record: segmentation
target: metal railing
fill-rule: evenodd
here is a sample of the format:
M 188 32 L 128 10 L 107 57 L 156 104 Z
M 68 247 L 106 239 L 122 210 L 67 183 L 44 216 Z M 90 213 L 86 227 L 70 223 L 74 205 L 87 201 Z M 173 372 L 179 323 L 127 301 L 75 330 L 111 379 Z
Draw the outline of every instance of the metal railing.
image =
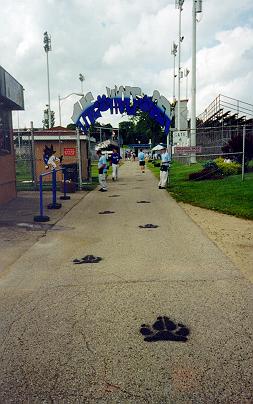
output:
M 52 203 L 51 203 L 46 207 L 49 209 L 59 209 L 63 206 L 61 205 L 63 204 L 57 203 L 57 182 L 56 173 L 60 171 L 62 171 L 64 176 L 64 182 L 63 191 L 64 195 L 59 198 L 62 200 L 68 200 L 71 198 L 70 197 L 66 195 L 66 169 L 64 168 L 60 168 L 58 169 L 54 169 L 49 172 L 44 173 L 40 174 L 39 181 L 39 190 L 40 196 L 39 200 L 40 206 L 40 213 L 38 216 L 34 216 L 34 221 L 37 222 L 46 222 L 50 220 L 49 216 L 45 215 L 44 216 L 43 195 L 43 177 L 50 175 L 52 176 Z

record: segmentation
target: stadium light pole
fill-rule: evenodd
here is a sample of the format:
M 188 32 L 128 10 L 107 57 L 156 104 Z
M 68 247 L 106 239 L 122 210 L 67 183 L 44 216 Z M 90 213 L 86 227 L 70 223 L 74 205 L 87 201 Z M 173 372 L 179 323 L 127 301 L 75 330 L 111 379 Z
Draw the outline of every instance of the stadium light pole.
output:
M 173 102 L 177 101 L 176 100 L 175 93 L 175 80 L 176 76 L 175 71 L 175 63 L 177 51 L 178 45 L 176 45 L 173 41 L 172 50 L 171 48 L 171 53 L 173 56 Z
M 46 53 L 47 67 L 47 76 L 48 94 L 48 116 L 49 130 L 51 127 L 51 116 L 50 97 L 50 90 L 49 71 L 49 67 L 48 52 L 52 50 L 51 45 L 51 37 L 47 32 L 44 32 L 44 49 Z
M 181 65 L 180 67 L 181 62 L 180 57 L 181 59 L 181 43 L 183 39 L 183 37 L 181 37 L 181 15 L 183 8 L 184 0 L 176 0 L 175 3 L 176 8 L 180 9 L 179 10 L 179 30 L 178 49 L 178 102 L 177 114 L 178 118 L 178 127 L 177 127 L 179 134 L 181 130 L 180 119 L 180 90 L 181 70 Z
M 192 15 L 192 70 L 191 72 L 192 76 L 192 80 L 191 97 L 192 95 L 191 104 L 191 146 L 196 146 L 196 29 L 197 13 L 201 13 L 202 11 L 202 0 L 193 0 Z M 194 154 L 191 158 L 191 163 L 195 163 L 196 161 L 196 154 Z

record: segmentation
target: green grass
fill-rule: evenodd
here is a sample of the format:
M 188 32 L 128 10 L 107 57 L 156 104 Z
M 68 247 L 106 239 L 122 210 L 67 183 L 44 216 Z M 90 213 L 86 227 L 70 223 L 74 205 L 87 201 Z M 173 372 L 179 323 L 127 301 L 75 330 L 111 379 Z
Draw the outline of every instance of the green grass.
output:
M 99 182 L 98 181 L 98 162 L 96 161 L 92 161 L 91 168 L 92 183 L 91 184 L 87 184 L 83 185 L 83 189 L 88 190 L 92 190 L 97 186 Z M 111 175 L 112 171 L 111 165 L 107 171 L 107 175 Z M 109 162 L 108 165 L 109 167 Z
M 16 163 L 16 178 L 17 182 L 32 180 L 32 175 L 31 162 L 29 161 L 21 160 L 17 160 Z
M 29 161 L 19 160 L 17 161 L 16 162 L 16 186 L 18 191 L 34 190 L 34 186 L 32 182 L 31 183 L 23 182 L 24 181 L 31 181 L 32 179 L 31 168 L 31 162 Z M 92 162 L 92 183 L 84 183 L 83 185 L 83 189 L 86 190 L 93 190 L 98 184 L 98 176 L 97 161 L 93 161 L 95 162 Z M 51 189 L 51 183 L 45 182 L 44 181 L 43 188 L 44 189 Z M 108 174 L 111 174 L 111 166 L 108 171 Z
M 170 172 L 170 180 L 169 191 L 176 200 L 191 204 L 197 206 L 222 212 L 228 214 L 253 220 L 253 173 L 251 172 L 245 174 L 245 180 L 241 182 L 241 175 L 236 175 L 225 177 L 220 180 L 188 181 L 188 174 L 198 171 L 202 169 L 202 165 L 197 163 L 193 165 L 184 165 L 177 162 L 173 162 Z M 148 167 L 152 170 L 157 177 L 159 177 L 159 168 L 153 167 L 153 163 L 148 163 Z

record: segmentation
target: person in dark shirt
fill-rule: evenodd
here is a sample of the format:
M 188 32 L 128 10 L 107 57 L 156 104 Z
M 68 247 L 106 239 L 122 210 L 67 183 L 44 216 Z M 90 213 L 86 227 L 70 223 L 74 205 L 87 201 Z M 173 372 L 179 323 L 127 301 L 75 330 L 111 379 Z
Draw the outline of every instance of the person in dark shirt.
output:
M 119 167 L 119 165 L 121 158 L 120 154 L 118 153 L 116 148 L 114 148 L 111 156 L 112 174 L 112 180 L 115 181 L 118 179 Z

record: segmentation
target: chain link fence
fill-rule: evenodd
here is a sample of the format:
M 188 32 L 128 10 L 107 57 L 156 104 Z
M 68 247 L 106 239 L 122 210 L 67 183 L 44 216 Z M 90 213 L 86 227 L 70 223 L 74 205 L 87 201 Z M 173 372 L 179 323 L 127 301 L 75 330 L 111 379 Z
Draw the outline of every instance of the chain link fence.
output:
M 36 185 L 34 175 L 34 165 L 33 150 L 32 145 L 31 132 L 27 132 L 27 135 L 25 141 L 20 137 L 14 138 L 15 157 L 16 167 L 16 184 L 17 190 L 30 190 L 35 189 Z
M 177 144 L 172 147 L 173 153 L 173 159 L 183 164 L 200 163 L 204 163 L 208 161 L 212 161 L 218 158 L 234 161 L 243 165 L 242 170 L 246 167 L 247 171 L 251 171 L 251 165 L 250 161 L 253 156 L 253 127 L 250 125 L 236 125 L 238 126 L 214 127 L 202 127 L 196 129 L 196 146 L 191 146 L 192 135 L 191 130 L 185 131 L 178 140 Z
M 40 174 L 48 170 L 43 157 L 45 145 L 49 147 L 53 144 L 53 149 L 56 150 L 55 156 L 58 158 L 63 155 L 62 166 L 66 168 L 66 179 L 77 184 L 79 176 L 78 167 L 78 154 L 76 144 L 72 145 L 69 141 L 59 140 L 52 140 L 34 139 L 32 131 L 27 131 L 25 136 L 19 138 L 18 136 L 14 137 L 15 156 L 16 168 L 16 187 L 18 191 L 23 190 L 38 190 L 39 178 Z M 82 154 L 84 157 L 84 163 L 82 164 L 83 178 L 86 176 L 88 160 L 87 157 L 87 152 L 85 144 L 81 144 Z M 44 178 L 45 188 L 51 188 L 51 175 Z M 58 185 L 62 182 L 63 178 L 62 172 L 57 172 L 57 181 Z M 57 166 L 59 165 L 59 161 L 57 161 Z

